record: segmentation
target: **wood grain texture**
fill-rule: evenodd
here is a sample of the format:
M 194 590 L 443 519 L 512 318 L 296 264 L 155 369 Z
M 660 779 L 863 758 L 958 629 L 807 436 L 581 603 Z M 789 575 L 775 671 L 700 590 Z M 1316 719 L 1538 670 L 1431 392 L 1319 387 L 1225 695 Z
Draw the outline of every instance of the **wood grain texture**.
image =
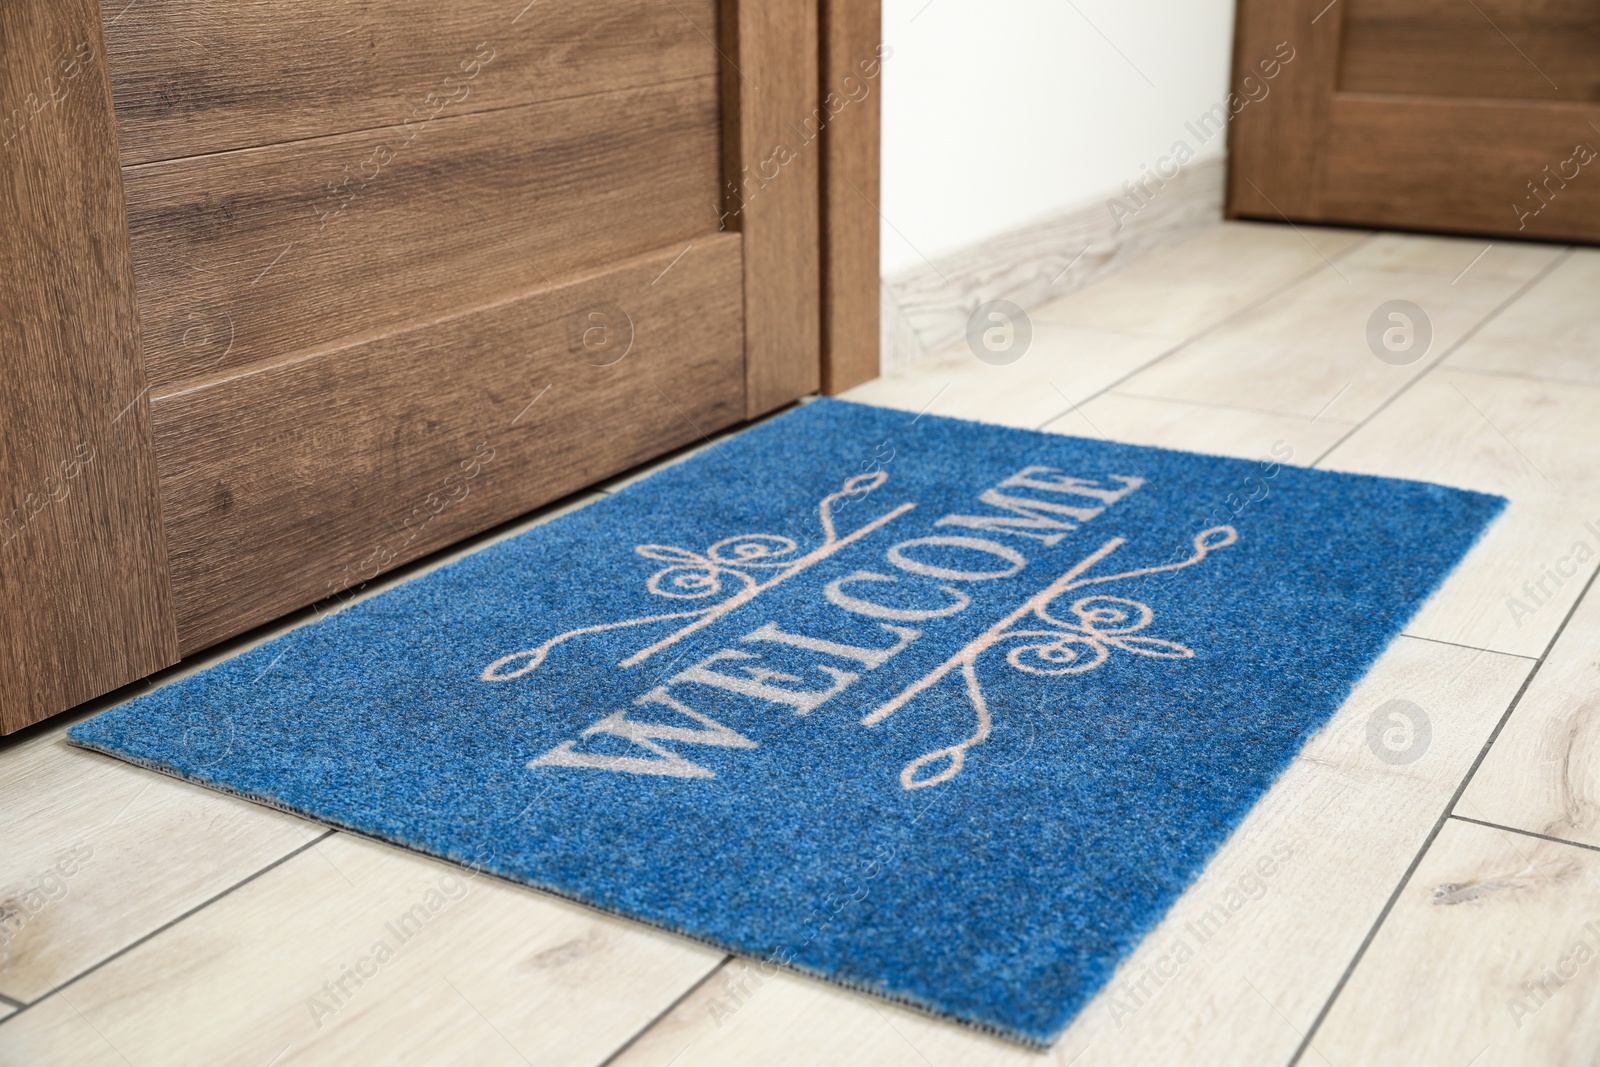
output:
M 1476 0 L 1470 5 L 1451 0 L 1345 0 L 1339 87 L 1342 91 L 1505 99 L 1600 100 L 1600 68 L 1593 60 L 1600 48 L 1600 10 L 1587 0 Z
M 452 115 L 448 111 L 410 131 L 397 127 L 126 169 L 128 206 L 145 333 L 148 375 L 157 395 L 194 379 L 434 318 L 557 281 L 717 229 L 718 105 L 713 77 L 480 114 Z
M 0 771 L 0 891 L 0 993 L 24 1003 L 32 1001 L 153 932 L 315 838 L 323 829 L 306 821 L 68 746 L 59 730 L 7 750 Z
M 712 29 L 715 0 L 547 0 L 501 3 L 494 0 L 309 0 L 102 0 L 124 163 L 140 163 L 393 125 L 428 113 L 440 97 L 449 100 L 451 112 L 501 108 L 716 74 L 716 50 L 691 22 Z M 472 78 L 474 58 L 493 53 L 490 61 Z
M 1447 367 L 1519 375 L 1600 386 L 1600 318 L 1593 295 L 1600 291 L 1600 250 L 1576 249 L 1535 287 L 1458 349 L 1446 362 Z
M 1434 841 L 1322 1026 L 1301 1064 L 1361 1064 L 1376 1067 L 1512 1067 L 1592 1064 L 1600 1035 L 1600 853 L 1450 819 Z
M 1324 417 L 1356 422 L 1371 414 L 1432 365 L 1425 355 L 1409 364 L 1395 365 L 1376 358 L 1366 339 L 1366 325 L 1376 309 L 1393 299 L 1409 299 L 1425 309 L 1433 330 L 1428 351 L 1434 359 L 1491 316 L 1538 268 L 1531 262 L 1522 278 L 1467 274 L 1455 283 L 1444 273 L 1359 267 L 1341 256 L 1262 307 L 1246 311 L 1124 384 L 1129 392 L 1175 400 L 1226 405 L 1310 419 Z
M 743 233 L 747 415 L 753 418 L 818 389 L 821 382 L 820 146 L 817 125 L 819 58 L 817 0 L 721 0 L 719 32 L 724 59 L 721 80 L 724 120 L 723 162 L 725 226 Z
M 1516 101 L 1428 99 L 1340 94 L 1331 100 L 1325 130 L 1326 144 L 1319 218 L 1326 221 L 1553 240 L 1600 242 L 1600 105 Z M 1588 150 L 1575 159 L 1581 145 Z
M 0 11 L 0 330 L 6 372 L 0 376 L 0 733 L 10 732 L 173 662 L 176 647 L 140 353 L 140 336 L 98 7 L 89 0 L 7 0 Z
M 1104 197 L 1081 203 L 898 272 L 883 280 L 894 309 L 885 333 L 884 370 L 907 364 L 922 354 L 938 355 L 949 349 L 970 353 L 965 335 L 970 317 L 981 304 L 991 299 L 1008 299 L 1030 313 L 1045 313 L 1060 298 L 1139 267 L 1139 261 L 1151 251 L 1204 235 L 1229 240 L 1217 226 L 1221 212 L 1224 166 L 1221 160 L 1199 160 L 1183 170 L 1131 217 L 1113 218 Z M 1139 289 L 1144 307 L 1133 332 L 1148 332 L 1150 320 L 1161 317 L 1166 307 L 1150 307 L 1145 290 Z M 1229 259 L 1234 275 L 1257 273 L 1254 266 Z M 1296 237 L 1300 250 L 1312 251 Z
M 599 1064 L 722 960 L 721 952 L 398 849 L 336 833 L 0 1026 L 0 1062 L 31 1067 L 120 1067 L 161 1064 L 299 1067 L 365 1064 L 458 1064 L 487 1067 Z
M 820 0 L 821 70 L 820 105 L 828 117 L 822 131 L 821 237 L 822 275 L 822 391 L 832 395 L 876 377 L 879 371 L 879 216 L 874 206 L 881 200 L 882 0 Z
M 1018 361 L 1002 365 L 981 362 L 964 346 L 879 377 L 846 393 L 847 399 L 908 411 L 914 417 L 924 414 L 971 419 L 1036 430 L 1168 351 L 1169 343 L 1164 340 L 1034 321 L 1031 343 Z
M 687 1067 L 836 1065 L 840 1067 L 1128 1067 L 1222 1067 L 1288 1063 L 1306 1026 L 1317 1015 L 1531 665 L 1526 661 L 1403 638 L 1391 646 L 1326 727 L 1317 733 L 1193 883 L 1053 1046 L 1043 1054 L 824 983 L 737 959 L 686 998 L 615 1061 L 619 1067 Z M 1434 720 L 1433 744 L 1418 760 L 1401 768 L 1385 763 L 1369 748 L 1366 726 L 1374 709 L 1395 698 L 1416 701 Z M 1333 1060 L 1337 1067 L 1376 1062 L 1358 1057 Z
M 1461 563 L 1448 584 L 1427 601 L 1406 628 L 1407 633 L 1527 656 L 1541 656 L 1600 560 L 1587 556 L 1574 574 L 1558 582 L 1544 578 L 1547 568 L 1569 554 L 1575 541 L 1590 539 L 1589 524 L 1600 526 L 1600 473 L 1595 470 L 1593 432 L 1600 423 L 1600 388 L 1440 369 L 1420 380 L 1318 464 L 1325 468 L 1414 479 L 1504 495 L 1511 503 Z M 1530 610 L 1516 610 L 1514 599 Z
M 1288 464 L 1306 465 L 1355 428 L 1355 424 L 1325 417 L 1289 416 L 1221 406 L 1193 404 L 1131 394 L 1113 388 L 1046 425 L 1049 431 L 1163 448 L 1182 449 L 1212 455 L 1225 455 L 1252 461 L 1275 456 Z
M 1330 6 L 1320 0 L 1242 0 L 1236 27 L 1235 88 L 1281 40 L 1296 51 L 1263 98 L 1240 106 L 1230 130 L 1229 217 L 1294 220 L 1528 238 L 1600 242 L 1600 186 L 1591 173 L 1600 166 L 1600 105 L 1594 104 L 1592 49 L 1584 44 L 1600 21 L 1564 0 L 1536 5 L 1446 5 L 1434 0 L 1400 5 L 1392 0 Z M 1536 40 L 1562 43 L 1564 90 L 1500 28 L 1479 32 L 1493 14 L 1520 11 L 1518 26 L 1540 28 Z M 1396 35 L 1385 20 L 1392 16 L 1409 25 L 1446 22 L 1455 29 Z M 1526 86 L 1538 82 L 1562 99 L 1535 99 Z M 1498 50 L 1495 62 L 1473 62 L 1474 48 Z M 1482 42 L 1468 48 L 1462 33 Z
M 887 279 L 879 279 L 879 310 L 880 332 L 879 347 L 880 373 L 886 373 L 907 367 L 927 357 L 928 353 L 908 315 L 899 302 Z
M 1240 107 L 1228 128 L 1229 174 L 1227 217 L 1317 220 L 1322 188 L 1321 143 L 1327 105 L 1336 84 L 1342 20 L 1337 7 L 1326 13 L 1326 0 L 1240 0 L 1236 17 L 1232 91 L 1245 97 L 1247 77 L 1259 78 L 1260 63 L 1273 61 L 1285 45 L 1294 57 L 1283 65 L 1265 98 Z
M 1187 239 L 1158 249 L 1091 285 L 1034 309 L 1033 319 L 1068 326 L 1165 339 L 1175 346 L 1197 339 L 1258 304 L 1272 307 L 1271 299 L 1350 253 L 1367 235 L 1350 231 L 1302 228 L 1298 233 L 1289 227 L 1248 223 L 1207 226 Z
M 266 366 L 162 397 L 152 405 L 182 649 L 187 653 L 352 585 L 739 420 L 744 412 L 739 237 L 722 234 L 625 262 L 605 272 L 409 330 Z
M 1576 256 L 1588 256 L 1600 261 L 1600 253 L 1578 252 L 1560 245 L 1535 242 L 1490 242 L 1468 237 L 1429 236 L 1391 232 L 1373 234 L 1340 263 L 1362 269 L 1440 274 L 1453 281 L 1468 277 L 1510 279 L 1525 283 L 1551 266 L 1555 275 L 1564 271 L 1557 261 L 1564 263 Z M 1545 277 L 1484 328 L 1493 330 L 1509 310 L 1518 309 L 1550 285 L 1550 277 Z
M 1457 814 L 1600 848 L 1600 698 L 1600 596 L 1591 591 L 1578 606 L 1457 805 Z M 1597 502 L 1594 530 L 1586 530 L 1549 563 L 1563 571 L 1573 570 L 1576 557 L 1600 552 L 1600 506 Z

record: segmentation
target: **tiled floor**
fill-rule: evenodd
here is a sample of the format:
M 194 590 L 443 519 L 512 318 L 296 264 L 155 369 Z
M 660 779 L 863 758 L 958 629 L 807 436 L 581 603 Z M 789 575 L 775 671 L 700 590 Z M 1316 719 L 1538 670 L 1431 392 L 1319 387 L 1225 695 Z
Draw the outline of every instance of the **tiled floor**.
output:
M 1247 224 L 1226 224 L 1034 313 L 1032 349 L 1017 363 L 994 367 L 956 351 L 854 391 L 857 400 L 1076 434 L 1249 457 L 1292 452 L 1292 463 L 1425 479 L 1506 494 L 1514 504 L 1054 1050 L 1038 1054 L 804 978 L 768 975 L 707 948 L 65 747 L 58 728 L 0 748 L 0 883 L 10 937 L 0 948 L 0 1064 L 603 1064 L 1119 1065 L 1174 1064 L 1488 1065 L 1596 1063 L 1600 1043 L 1600 592 L 1586 596 L 1600 561 L 1600 251 Z M 1422 306 L 1434 333 L 1426 356 L 1402 366 L 1375 357 L 1366 340 L 1372 311 L 1395 298 Z M 1395 698 L 1421 706 L 1432 729 L 1422 758 L 1399 767 L 1376 758 L 1367 738 L 1373 711 Z M 369 954 L 388 924 L 422 901 L 431 917 L 390 957 Z

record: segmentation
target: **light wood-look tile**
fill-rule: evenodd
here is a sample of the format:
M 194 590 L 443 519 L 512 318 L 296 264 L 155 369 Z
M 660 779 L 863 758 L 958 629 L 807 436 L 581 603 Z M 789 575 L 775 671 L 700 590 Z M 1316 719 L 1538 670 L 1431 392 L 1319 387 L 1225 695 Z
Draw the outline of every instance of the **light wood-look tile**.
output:
M 1361 243 L 1368 235 L 1359 231 L 1231 221 L 1181 243 L 1152 252 L 1106 280 L 1077 291 L 1031 313 L 1035 321 L 1162 338 L 1175 342 L 1191 338 L 1288 284 L 1297 276 L 1325 265 Z
M 298 1064 L 598 1064 L 720 962 L 721 954 L 672 936 L 349 835 L 336 833 L 0 1026 L 0 1061 L 37 1067 L 145 1064 L 191 1064 L 289 1067 Z M 381 941 L 391 955 L 381 962 L 374 953 Z M 361 975 L 337 986 L 348 967 Z
M 1445 275 L 1453 281 L 1465 277 L 1489 277 L 1525 281 L 1562 254 L 1565 246 L 1527 242 L 1501 241 L 1391 233 L 1379 233 L 1340 262 L 1359 268 L 1436 273 Z
M 1341 263 L 1332 264 L 1264 306 L 1253 309 L 1129 380 L 1127 392 L 1185 401 L 1230 405 L 1309 418 L 1318 416 L 1357 421 L 1368 416 L 1515 293 L 1525 280 L 1469 274 L 1455 283 L 1443 273 L 1363 268 Z M 1407 300 L 1419 306 L 1430 319 L 1432 334 L 1427 353 L 1408 365 L 1394 365 L 1377 357 L 1367 341 L 1368 321 L 1380 306 L 1392 300 Z
M 1225 845 L 1197 881 L 1046 1056 L 959 1027 L 786 973 L 765 977 L 757 964 L 734 960 L 657 1024 L 618 1060 L 619 1067 L 689 1066 L 730 1064 L 997 1065 L 1053 1064 L 1062 1067 L 1285 1063 L 1321 1008 L 1532 664 L 1517 658 L 1404 638 L 1397 641 Z M 1400 766 L 1379 759 L 1369 740 L 1369 719 L 1393 698 L 1413 701 L 1431 719 L 1431 739 L 1418 759 Z M 1180 939 L 1193 955 L 1178 964 Z
M 59 731 L 0 752 L 0 910 L 9 910 L 10 940 L 0 947 L 0 993 L 27 1003 L 308 842 L 321 830 L 311 823 L 68 746 Z
M 3 1020 L 15 1012 L 15 1008 L 8 1004 L 0 1003 L 0 1020 Z
M 1334 469 L 1417 479 L 1505 495 L 1512 503 L 1407 629 L 1408 633 L 1528 656 L 1541 655 L 1600 559 L 1600 518 L 1600 465 L 1595 464 L 1595 434 L 1600 425 L 1600 388 L 1438 369 L 1420 381 L 1337 448 L 1319 465 Z M 1597 553 L 1561 584 L 1548 581 L 1542 606 L 1524 589 L 1582 541 Z M 1527 614 L 1515 607 L 1518 600 L 1534 610 Z
M 1581 602 L 1457 805 L 1457 814 L 1600 847 L 1600 654 L 1600 594 L 1592 590 Z M 1589 538 L 1591 546 L 1600 548 L 1600 538 Z
M 293 851 L 324 831 L 321 826 L 67 745 L 62 728 L 0 750 L 0 896 L 0 909 L 12 910 L 10 943 L 0 944 L 0 994 L 28 1002 Z M 159 679 L 165 685 L 246 651 L 298 626 L 317 624 L 343 608 L 601 499 L 603 493 L 583 493 L 393 572 L 342 599 L 297 614 L 235 646 L 192 659 Z
M 1592 1064 L 1600 1044 L 1600 853 L 1450 819 L 1428 851 L 1319 1031 L 1302 1063 L 1412 1067 L 1508 1067 Z
M 1132 396 L 1115 389 L 1050 422 L 1045 428 L 1051 431 L 1129 443 L 1250 459 L 1272 456 L 1276 461 L 1308 466 L 1356 424 L 1323 418 L 1315 420 L 1236 408 L 1196 405 L 1162 399 Z
M 1577 249 L 1510 308 L 1460 348 L 1447 362 L 1451 367 L 1600 384 L 1600 250 Z
M 844 399 L 908 410 L 1034 429 L 1162 355 L 1171 345 L 1161 338 L 1082 329 L 1035 319 L 1031 345 L 1018 361 L 1000 366 L 982 362 L 965 345 L 920 362 L 900 372 L 864 384 L 844 394 Z

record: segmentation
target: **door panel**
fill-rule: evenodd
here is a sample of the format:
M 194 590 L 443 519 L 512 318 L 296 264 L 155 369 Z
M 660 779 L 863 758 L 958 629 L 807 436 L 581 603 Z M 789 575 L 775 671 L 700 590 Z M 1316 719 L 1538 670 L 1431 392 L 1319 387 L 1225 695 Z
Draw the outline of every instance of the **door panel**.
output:
M 433 120 L 410 142 L 401 126 L 127 168 L 125 178 L 150 382 L 159 392 L 257 362 L 411 324 L 594 270 L 614 261 L 717 231 L 719 119 L 715 79 L 703 77 L 650 88 Z
M 122 130 L 129 209 L 181 650 L 188 654 L 660 454 L 746 415 L 748 380 L 763 382 L 763 412 L 814 389 L 818 373 L 816 160 L 799 159 L 741 210 L 726 210 L 729 131 L 754 130 L 769 147 L 815 97 L 815 0 L 776 0 L 752 18 L 712 0 L 542 0 L 517 12 L 474 0 L 458 5 L 268 1 L 283 19 L 263 25 L 251 0 L 156 0 L 117 19 L 110 60 Z M 591 307 L 632 322 L 633 350 L 616 367 L 595 368 L 570 349 L 577 317 Z M 723 77 L 738 65 L 762 90 L 728 95 Z M 460 500 L 462 463 L 483 467 Z M 551 389 L 514 427 L 513 419 L 545 385 Z
M 1230 129 L 1229 215 L 1563 240 L 1600 241 L 1600 68 L 1594 58 L 1600 39 L 1600 8 L 1573 0 L 1481 0 L 1476 5 L 1424 0 L 1241 0 L 1236 40 L 1235 89 L 1244 97 L 1263 82 L 1259 64 L 1284 47 L 1294 52 L 1264 96 L 1241 107 Z
M 1408 0 L 1343 0 L 1344 22 L 1338 81 L 1339 91 L 1515 100 L 1563 100 L 1592 102 L 1600 99 L 1600 6 L 1588 0 Z
M 1442 99 L 1396 103 L 1391 99 L 1362 99 L 1340 94 L 1334 98 L 1328 121 L 1321 219 L 1332 222 L 1417 228 L 1421 219 L 1439 230 L 1561 240 L 1600 241 L 1600 159 L 1580 167 L 1574 158 L 1575 143 L 1600 146 L 1600 134 L 1573 132 L 1573 116 L 1537 103 L 1507 104 Z M 1564 167 L 1576 180 L 1563 181 L 1558 174 Z
M 168 665 L 177 655 L 139 346 L 138 320 L 111 112 L 97 6 L 90 0 L 5 0 L 0 6 L 0 357 L 5 361 L 0 380 L 0 733 L 7 733 Z
M 106 0 L 107 42 L 124 163 L 140 163 L 382 127 L 439 116 L 502 108 L 716 74 L 719 57 L 699 27 L 715 27 L 715 0 L 543 0 L 525 7 L 500 0 L 180 0 Z
M 5 152 L 0 152 L 0 341 L 15 367 L 0 386 L 0 507 L 28 512 L 0 552 L 0 730 L 7 732 L 656 456 L 815 390 L 820 376 L 820 131 L 817 0 L 546 0 L 508 8 L 482 0 L 100 0 L 0 3 Z M 44 80 L 71 66 L 70 86 Z
M 185 654 L 334 593 L 740 420 L 744 413 L 739 236 L 715 235 L 696 242 L 686 255 L 677 245 L 585 278 L 376 339 L 262 367 L 154 401 L 152 407 L 181 644 Z

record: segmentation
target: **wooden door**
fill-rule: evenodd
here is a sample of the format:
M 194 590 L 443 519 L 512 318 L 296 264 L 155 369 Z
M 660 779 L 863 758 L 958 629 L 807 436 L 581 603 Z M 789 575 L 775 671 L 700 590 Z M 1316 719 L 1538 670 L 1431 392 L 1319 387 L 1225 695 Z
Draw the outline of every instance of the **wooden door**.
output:
M 18 151 L 0 153 L 7 241 L 0 251 L 0 339 L 25 368 L 0 391 L 6 507 L 15 511 L 75 480 L 65 502 L 39 513 L 0 559 L 0 733 L 28 723 L 708 434 L 818 390 L 821 306 L 817 0 L 542 0 L 522 6 L 483 0 L 138 0 L 6 0 L 3 115 L 69 78 L 67 103 L 8 134 Z M 87 440 L 92 463 L 71 450 Z
M 96 0 L 4 1 L 0 3 L 0 733 L 6 733 L 172 663 L 177 649 L 141 362 L 133 272 L 126 255 L 126 225 L 120 176 L 108 151 L 115 139 Z
M 1600 5 L 1584 0 L 1241 0 L 1236 38 L 1229 216 L 1352 224 L 1513 237 L 1600 241 Z

